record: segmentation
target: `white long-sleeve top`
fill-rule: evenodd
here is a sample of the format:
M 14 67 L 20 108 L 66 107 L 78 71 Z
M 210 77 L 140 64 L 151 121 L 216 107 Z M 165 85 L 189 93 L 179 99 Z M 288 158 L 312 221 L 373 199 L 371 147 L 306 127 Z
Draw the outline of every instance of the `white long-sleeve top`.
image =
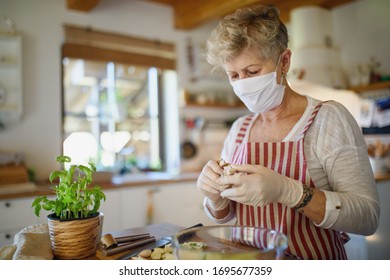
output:
M 304 150 L 307 161 L 308 171 L 317 189 L 322 190 L 326 197 L 326 206 L 324 220 L 316 226 L 357 234 L 369 235 L 374 233 L 378 226 L 380 210 L 379 198 L 373 173 L 368 157 L 366 142 L 356 121 L 344 106 L 334 101 L 328 101 L 322 105 L 314 121 L 305 135 Z M 283 141 L 297 141 L 309 119 L 315 107 L 320 101 L 307 96 L 308 105 L 303 115 Z M 237 134 L 245 117 L 241 117 L 234 122 L 224 142 L 221 158 L 231 160 Z M 255 117 L 247 130 L 249 132 L 253 124 Z M 210 213 L 206 213 L 211 217 Z

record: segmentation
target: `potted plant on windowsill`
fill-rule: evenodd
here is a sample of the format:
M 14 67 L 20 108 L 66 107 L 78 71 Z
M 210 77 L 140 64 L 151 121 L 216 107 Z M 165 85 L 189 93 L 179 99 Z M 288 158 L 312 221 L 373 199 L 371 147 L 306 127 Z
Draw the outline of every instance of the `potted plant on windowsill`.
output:
M 58 170 L 51 173 L 49 179 L 52 184 L 58 177 L 58 182 L 53 188 L 55 195 L 54 199 L 50 199 L 45 196 L 40 196 L 35 199 L 32 204 L 36 215 L 39 216 L 42 209 L 52 212 L 48 216 L 48 224 L 53 253 L 54 257 L 60 259 L 81 259 L 96 253 L 102 226 L 102 221 L 99 217 L 99 210 L 102 200 L 105 201 L 106 197 L 102 191 L 100 186 L 91 187 L 92 181 L 92 175 L 96 170 L 94 163 L 89 163 L 89 166 L 81 165 L 71 165 L 69 169 Z M 57 156 L 56 161 L 62 164 L 71 162 L 71 158 L 67 156 Z

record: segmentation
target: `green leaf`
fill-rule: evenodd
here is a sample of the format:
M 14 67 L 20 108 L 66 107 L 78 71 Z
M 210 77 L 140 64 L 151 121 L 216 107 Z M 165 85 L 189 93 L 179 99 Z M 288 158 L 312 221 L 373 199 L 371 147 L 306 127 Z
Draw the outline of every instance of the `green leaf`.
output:
M 55 209 L 55 203 L 52 201 L 47 200 L 44 204 L 41 204 L 43 209 L 47 211 L 51 211 L 51 210 Z
M 74 177 L 74 173 L 77 167 L 76 165 L 71 165 L 71 166 L 68 171 L 66 176 L 65 183 L 70 184 L 71 184 L 72 181 Z
M 67 163 L 71 162 L 71 158 L 67 156 L 58 156 L 56 159 L 57 162 L 62 163 L 69 162 Z
M 41 208 L 40 204 L 39 204 L 35 205 L 35 207 L 34 212 L 37 217 L 41 216 L 40 215 Z
M 61 201 L 57 200 L 54 202 L 53 209 L 54 213 L 60 218 L 62 219 L 65 218 L 64 215 L 64 210 L 67 210 L 65 209 L 64 209 L 64 205 Z
M 56 196 L 55 199 L 49 199 L 46 197 L 38 197 L 33 201 L 32 206 L 36 215 L 39 216 L 39 214 L 42 209 L 55 213 L 56 216 L 62 219 L 69 219 L 87 216 L 98 211 L 101 205 L 101 200 L 105 201 L 106 197 L 99 186 L 96 186 L 92 189 L 87 187 L 92 183 L 92 176 L 96 169 L 95 165 L 90 162 L 89 166 L 79 165 L 71 165 L 68 170 L 60 170 L 52 172 L 49 177 L 50 182 L 52 182 L 57 178 L 59 178 L 59 183 L 52 188 Z M 56 161 L 60 163 L 71 162 L 71 158 L 65 155 L 56 157 Z
M 55 180 L 54 179 L 58 177 L 60 180 L 60 181 L 65 177 L 66 177 L 67 172 L 64 170 L 60 171 L 55 171 L 51 173 L 49 179 L 51 183 Z
M 89 162 L 90 169 L 94 172 L 96 171 L 96 167 L 94 163 L 93 162 Z
M 85 183 L 89 183 L 92 182 L 92 171 L 89 167 L 81 165 L 79 165 L 78 168 L 80 171 L 84 173 L 85 177 L 83 178 Z
M 44 196 L 40 196 L 40 197 L 35 198 L 33 202 L 32 203 L 32 207 L 34 207 L 40 204 L 43 199 L 47 197 Z
M 44 196 L 39 196 L 41 197 L 37 197 L 32 203 L 32 208 L 33 206 L 34 210 L 35 215 L 39 217 L 40 216 L 40 212 L 42 208 L 41 205 L 43 203 L 48 199 Z

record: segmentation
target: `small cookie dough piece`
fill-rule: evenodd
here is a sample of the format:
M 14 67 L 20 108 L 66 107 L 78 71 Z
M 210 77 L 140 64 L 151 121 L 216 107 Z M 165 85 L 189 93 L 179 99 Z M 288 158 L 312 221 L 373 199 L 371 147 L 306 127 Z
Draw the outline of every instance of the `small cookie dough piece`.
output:
M 221 176 L 228 176 L 232 175 L 237 172 L 232 167 L 232 166 L 224 160 L 222 159 L 221 159 L 216 162 L 220 165 L 219 166 L 223 168 L 223 171 Z M 220 187 L 221 191 L 222 191 L 226 189 L 230 188 L 234 185 L 230 184 L 225 184 L 227 185 L 221 185 Z
M 146 249 L 142 251 L 141 251 L 138 256 L 143 258 L 147 258 L 151 256 L 152 252 L 150 249 Z

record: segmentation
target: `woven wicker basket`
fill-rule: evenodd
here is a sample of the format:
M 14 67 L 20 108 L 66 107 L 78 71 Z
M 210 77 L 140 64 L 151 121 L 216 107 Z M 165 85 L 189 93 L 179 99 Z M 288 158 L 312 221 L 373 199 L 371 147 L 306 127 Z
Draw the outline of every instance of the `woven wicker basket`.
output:
M 98 240 L 101 228 L 99 214 L 98 215 L 87 218 L 64 221 L 54 218 L 52 213 L 48 217 L 49 232 L 52 246 L 53 256 L 58 259 L 81 259 L 90 256 L 96 252 L 98 245 Z

